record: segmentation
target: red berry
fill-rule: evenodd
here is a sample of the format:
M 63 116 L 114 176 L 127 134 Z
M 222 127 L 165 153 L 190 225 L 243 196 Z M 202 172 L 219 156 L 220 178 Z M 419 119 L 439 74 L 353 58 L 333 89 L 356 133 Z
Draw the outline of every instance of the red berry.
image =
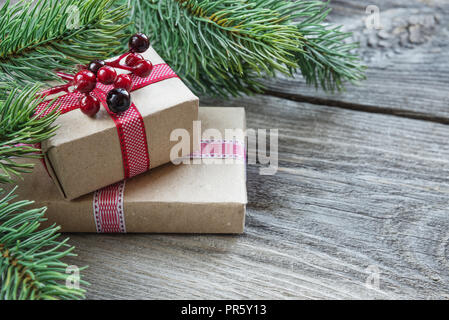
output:
M 128 55 L 125 61 L 125 63 L 129 66 L 134 66 L 140 62 L 144 60 L 143 56 L 137 53 L 132 53 Z
M 101 68 L 100 68 L 97 73 L 97 77 L 100 82 L 106 85 L 110 85 L 110 84 L 114 83 L 115 80 L 117 76 L 115 69 L 109 66 L 105 66 Z
M 140 62 L 134 67 L 133 72 L 136 75 L 140 77 L 145 77 L 149 76 L 152 70 L 153 66 L 151 62 L 144 60 Z
M 136 33 L 130 38 L 129 43 L 129 47 L 131 52 L 135 52 L 142 53 L 146 51 L 149 48 L 150 44 L 148 37 L 145 34 L 141 33 Z
M 81 70 L 75 75 L 74 79 L 74 83 L 77 91 L 81 93 L 88 93 L 94 89 L 96 85 L 96 78 L 94 73 L 88 70 Z
M 122 74 L 118 75 L 114 83 L 114 88 L 122 88 L 128 91 L 131 91 L 133 85 L 130 76 L 126 74 Z
M 96 115 L 98 112 L 100 108 L 100 104 L 99 100 L 95 97 L 90 95 L 85 95 L 79 98 L 79 106 L 82 112 L 87 115 L 92 117 Z
M 98 70 L 104 66 L 106 65 L 104 61 L 100 60 L 95 60 L 91 62 L 90 62 L 87 68 L 95 74 L 97 74 Z

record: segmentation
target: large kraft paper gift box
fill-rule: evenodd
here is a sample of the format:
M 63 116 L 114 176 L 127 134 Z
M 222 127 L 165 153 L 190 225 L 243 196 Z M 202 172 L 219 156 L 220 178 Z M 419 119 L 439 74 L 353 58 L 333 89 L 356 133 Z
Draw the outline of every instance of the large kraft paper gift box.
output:
M 215 137 L 211 140 L 202 140 L 202 159 L 190 159 L 190 164 L 167 164 L 130 179 L 123 183 L 119 183 L 72 201 L 64 201 L 41 164 L 37 163 L 33 173 L 24 175 L 24 180 L 19 182 L 18 193 L 21 199 L 34 199 L 36 207 L 47 206 L 46 216 L 48 220 L 45 224 L 55 223 L 61 226 L 63 232 L 75 232 L 136 233 L 140 232 L 157 233 L 211 233 L 234 234 L 243 232 L 247 199 L 246 184 L 246 163 L 244 138 L 238 137 L 226 140 Z M 217 129 L 224 139 L 226 129 L 245 129 L 245 114 L 243 108 L 201 107 L 199 111 L 202 133 L 207 129 Z M 199 161 L 199 164 L 193 164 L 194 160 Z
M 184 84 L 154 50 L 150 47 L 143 55 L 147 60 L 151 61 L 154 67 L 150 77 L 143 78 L 132 77 L 136 90 L 131 91 L 131 99 L 143 120 L 143 127 L 140 121 L 140 135 L 135 133 L 135 122 L 124 117 L 129 123 L 123 126 L 123 135 L 120 139 L 117 119 L 110 115 L 103 106 L 95 117 L 91 118 L 82 113 L 79 109 L 64 109 L 71 111 L 60 115 L 55 124 L 60 126 L 55 136 L 42 143 L 41 147 L 45 157 L 46 167 L 64 198 L 73 199 L 166 163 L 170 162 L 170 149 L 176 142 L 170 141 L 170 134 L 174 129 L 182 128 L 191 133 L 193 121 L 198 119 L 198 99 Z M 54 105 L 77 105 L 77 99 L 76 95 L 72 98 L 53 96 L 49 96 L 46 102 L 58 98 Z M 147 157 L 145 163 L 139 163 L 143 156 Z M 118 74 L 127 72 L 122 70 L 116 69 Z M 102 84 L 97 83 L 97 88 L 101 88 Z M 121 152 L 125 151 L 126 156 Z

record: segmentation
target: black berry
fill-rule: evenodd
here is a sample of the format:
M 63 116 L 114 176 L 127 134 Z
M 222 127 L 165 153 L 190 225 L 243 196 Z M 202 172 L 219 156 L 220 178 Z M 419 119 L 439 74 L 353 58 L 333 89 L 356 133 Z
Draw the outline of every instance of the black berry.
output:
M 116 88 L 109 91 L 109 92 L 106 99 L 109 110 L 115 113 L 120 113 L 125 111 L 129 108 L 131 103 L 130 94 L 129 92 L 122 88 Z
M 105 66 L 106 65 L 104 61 L 100 60 L 95 60 L 91 62 L 90 62 L 88 66 L 88 70 L 89 70 L 95 74 L 96 75 L 99 69 Z
M 144 52 L 149 48 L 150 44 L 148 37 L 145 34 L 141 33 L 137 33 L 131 37 L 129 41 L 129 48 L 131 52 L 143 53 Z

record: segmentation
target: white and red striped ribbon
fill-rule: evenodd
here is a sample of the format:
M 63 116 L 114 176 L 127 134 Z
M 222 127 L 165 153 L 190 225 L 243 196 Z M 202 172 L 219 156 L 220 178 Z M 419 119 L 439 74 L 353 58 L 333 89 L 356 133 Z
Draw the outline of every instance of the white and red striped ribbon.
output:
M 94 215 L 97 233 L 126 233 L 125 219 L 124 214 L 124 195 L 125 181 L 120 182 L 104 188 L 94 193 L 93 202 Z
M 102 189 L 95 192 L 93 198 L 93 212 L 97 233 L 126 233 L 124 210 L 124 196 L 125 180 Z M 204 158 L 227 159 L 231 158 L 236 159 L 246 159 L 246 153 L 244 141 L 232 140 L 201 140 L 201 153 L 196 153 L 192 154 L 191 158 Z

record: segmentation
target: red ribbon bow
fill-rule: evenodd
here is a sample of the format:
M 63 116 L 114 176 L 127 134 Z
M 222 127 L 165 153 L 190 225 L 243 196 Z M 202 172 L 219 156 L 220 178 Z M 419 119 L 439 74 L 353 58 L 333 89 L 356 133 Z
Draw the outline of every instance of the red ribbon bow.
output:
M 111 85 L 104 85 L 98 82 L 92 93 L 99 99 L 113 120 L 117 128 L 121 148 L 125 179 L 135 176 L 148 170 L 150 166 L 150 160 L 145 128 L 143 119 L 137 107 L 132 103 L 128 110 L 122 113 L 117 114 L 112 112 L 107 108 L 106 95 L 114 87 Z M 75 110 L 79 108 L 78 101 L 82 94 L 78 92 L 69 92 L 59 97 L 58 97 L 50 107 L 47 106 L 54 100 L 47 100 L 38 105 L 36 112 L 41 118 L 56 109 L 62 114 Z M 173 71 L 166 63 L 162 64 L 154 65 L 151 74 L 145 78 L 140 78 L 131 73 L 130 75 L 133 85 L 131 91 L 133 91 L 157 82 L 178 76 Z M 66 76 L 64 73 L 58 73 L 62 77 Z

